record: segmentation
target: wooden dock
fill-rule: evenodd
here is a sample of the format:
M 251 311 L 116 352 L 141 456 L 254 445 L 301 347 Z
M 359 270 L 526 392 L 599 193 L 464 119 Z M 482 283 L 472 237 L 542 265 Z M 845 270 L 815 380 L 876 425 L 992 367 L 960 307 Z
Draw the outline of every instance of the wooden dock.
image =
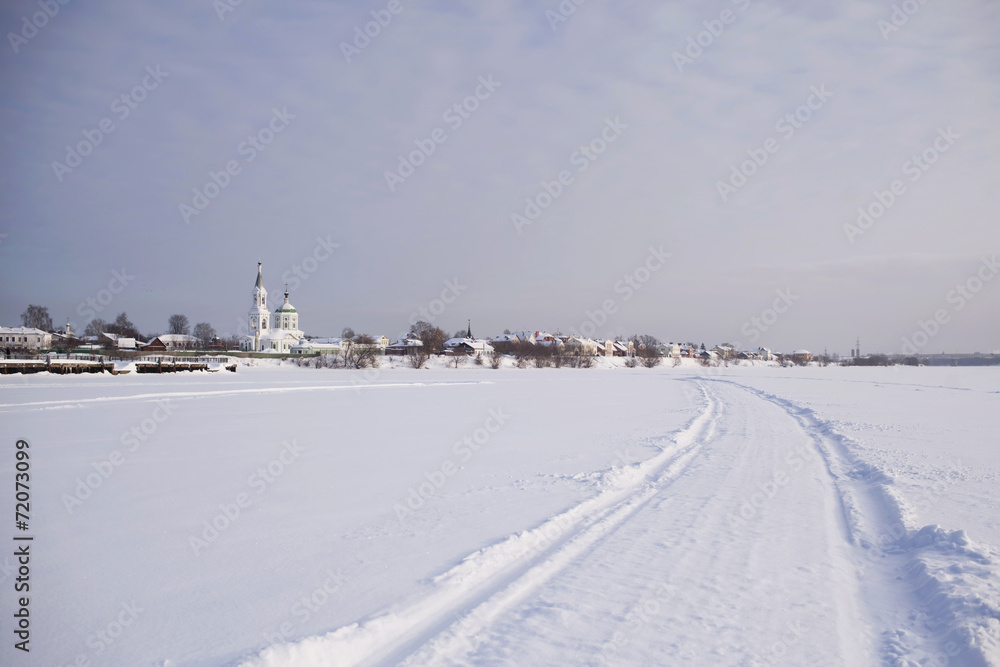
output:
M 133 359 L 116 360 L 90 355 L 84 355 L 82 357 L 54 358 L 0 359 L 0 374 L 31 374 L 45 372 L 60 374 L 109 373 L 115 375 L 132 373 L 165 373 L 201 371 L 206 372 L 216 372 L 223 369 L 236 373 L 236 364 L 225 357 L 200 358 L 163 356 L 159 357 L 141 357 Z

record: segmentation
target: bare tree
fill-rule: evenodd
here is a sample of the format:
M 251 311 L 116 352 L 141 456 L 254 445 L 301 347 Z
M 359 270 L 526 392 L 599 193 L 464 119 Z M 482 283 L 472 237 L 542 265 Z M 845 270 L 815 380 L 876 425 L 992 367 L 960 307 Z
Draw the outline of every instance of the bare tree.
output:
M 86 325 L 84 332 L 84 336 L 98 336 L 102 333 L 108 330 L 108 324 L 102 319 L 96 318 Z
M 417 347 L 411 354 L 407 355 L 406 359 L 411 368 L 418 369 L 423 368 L 426 364 L 430 356 L 428 352 L 421 347 Z
M 22 326 L 37 329 L 48 332 L 52 331 L 52 321 L 48 311 L 47 307 L 40 306 L 31 304 L 27 308 L 21 315 Z
M 196 323 L 192 334 L 201 341 L 203 345 L 207 345 L 212 339 L 216 338 L 217 334 L 215 329 L 207 322 Z
M 490 363 L 491 368 L 496 369 L 500 369 L 504 355 L 498 350 L 494 349 L 489 353 Z
M 381 350 L 370 335 L 360 334 L 352 341 L 343 341 L 341 348 L 341 359 L 345 367 L 360 369 L 374 367 L 378 367 Z
M 551 365 L 553 353 L 553 346 L 543 345 L 535 345 L 531 355 L 533 364 L 537 368 L 545 368 Z
M 353 341 L 356 336 L 355 331 L 349 327 L 345 327 L 341 333 L 341 337 L 345 339 Z
M 128 318 L 126 313 L 123 312 L 118 315 L 113 323 L 107 323 L 105 331 L 110 332 L 122 337 L 131 338 L 139 338 L 139 333 L 137 328 Z
M 175 314 L 170 316 L 168 323 L 168 334 L 175 334 L 186 335 L 190 333 L 190 327 L 188 317 L 182 314 Z
M 443 348 L 443 344 L 447 339 L 447 334 L 441 329 L 425 321 L 417 321 L 411 328 L 410 333 L 418 338 L 422 341 L 424 351 L 429 354 L 437 354 L 441 352 Z
M 658 350 L 661 343 L 656 337 L 650 335 L 632 336 L 632 341 L 639 361 L 645 368 L 652 368 L 658 366 L 662 360 Z

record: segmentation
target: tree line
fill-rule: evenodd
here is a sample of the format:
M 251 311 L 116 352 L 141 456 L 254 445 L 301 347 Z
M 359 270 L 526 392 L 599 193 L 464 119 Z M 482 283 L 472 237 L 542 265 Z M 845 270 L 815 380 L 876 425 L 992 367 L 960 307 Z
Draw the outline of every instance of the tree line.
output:
M 112 320 L 105 320 L 101 318 L 95 318 L 85 325 L 83 332 L 73 332 L 76 337 L 99 337 L 103 332 L 121 337 L 147 341 L 161 334 L 157 333 L 141 334 L 135 324 L 129 320 L 126 312 L 121 312 Z M 217 333 L 210 323 L 202 322 L 195 324 L 192 331 L 189 319 L 184 314 L 173 314 L 168 319 L 166 334 L 192 335 L 206 345 L 218 339 Z M 22 326 L 41 330 L 47 332 L 57 333 L 53 327 L 53 322 L 47 307 L 31 303 L 21 315 Z M 234 346 L 238 346 L 238 339 L 234 336 L 220 343 L 226 344 L 232 341 Z

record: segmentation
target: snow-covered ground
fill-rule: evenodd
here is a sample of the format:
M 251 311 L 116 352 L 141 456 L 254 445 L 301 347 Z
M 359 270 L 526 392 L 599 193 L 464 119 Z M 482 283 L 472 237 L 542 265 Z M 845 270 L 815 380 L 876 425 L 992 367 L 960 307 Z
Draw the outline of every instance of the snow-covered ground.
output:
M 15 651 L 9 621 L 14 610 L 14 556 L 0 556 L 0 612 L 5 621 L 0 663 L 14 665 L 300 666 L 350 664 L 1000 665 L 1000 368 L 781 368 L 772 366 L 557 369 L 391 368 L 368 372 L 301 368 L 264 362 L 232 373 L 104 376 L 5 376 L 0 383 L 0 484 L 13 528 L 14 441 L 25 437 L 31 444 L 31 654 Z

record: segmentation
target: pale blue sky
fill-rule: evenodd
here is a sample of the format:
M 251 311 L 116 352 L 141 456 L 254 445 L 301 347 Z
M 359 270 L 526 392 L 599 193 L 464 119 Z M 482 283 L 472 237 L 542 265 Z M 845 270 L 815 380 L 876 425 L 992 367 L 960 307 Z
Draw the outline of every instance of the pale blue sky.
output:
M 4 285 L 0 323 L 13 325 L 29 302 L 48 306 L 55 320 L 85 323 L 80 304 L 102 293 L 117 269 L 136 276 L 100 314 L 112 317 L 124 309 L 143 332 L 161 331 L 176 311 L 230 334 L 246 316 L 259 257 L 274 302 L 283 281 L 325 239 L 340 245 L 293 289 L 292 301 L 308 334 L 337 335 L 344 326 L 395 337 L 456 278 L 465 289 L 434 321 L 451 333 L 471 318 L 478 335 L 528 328 L 569 331 L 597 319 L 609 299 L 614 305 L 601 334 L 649 333 L 667 339 L 846 352 L 859 335 L 866 350 L 894 351 L 940 308 L 949 319 L 921 351 L 1000 349 L 1000 278 L 962 303 L 948 292 L 976 275 L 982 260 L 1000 250 L 997 210 L 1000 10 L 995 2 L 926 3 L 884 40 L 877 21 L 890 20 L 893 2 L 584 3 L 553 30 L 545 11 L 558 11 L 559 2 L 410 2 L 348 63 L 340 47 L 390 2 L 300 2 L 290 6 L 247 0 L 220 19 L 210 0 L 171 2 L 69 2 L 27 41 L 4 40 L 0 105 L 4 166 L 0 180 L 0 273 Z M 438 128 L 447 139 L 392 192 L 384 175 Z M 510 218 L 567 169 L 573 179 L 538 219 L 518 231 Z M 770 138 L 778 150 L 724 202 L 716 185 Z M 205 209 L 186 222 L 179 208 L 233 159 L 240 170 Z M 898 178 L 904 188 L 883 217 L 850 243 L 845 228 Z M 72 172 L 56 175 L 52 166 L 106 118 L 116 126 Z M 950 127 L 957 136 L 916 181 L 903 165 Z M 246 138 L 267 127 L 276 108 L 294 116 L 252 162 Z M 444 112 L 474 93 L 482 76 L 499 83 L 458 126 Z M 18 0 L 0 9 L 2 31 L 18 33 L 40 5 Z M 126 117 L 116 100 L 158 68 L 167 74 Z M 622 284 L 661 246 L 672 257 L 632 294 Z M 832 92 L 791 135 L 777 121 L 809 102 L 812 87 Z M 721 34 L 700 36 L 707 47 L 679 72 L 674 58 L 728 10 Z M 619 134 L 592 163 L 574 152 L 601 136 L 608 120 L 619 119 Z M 796 299 L 764 332 L 753 323 L 789 288 Z

